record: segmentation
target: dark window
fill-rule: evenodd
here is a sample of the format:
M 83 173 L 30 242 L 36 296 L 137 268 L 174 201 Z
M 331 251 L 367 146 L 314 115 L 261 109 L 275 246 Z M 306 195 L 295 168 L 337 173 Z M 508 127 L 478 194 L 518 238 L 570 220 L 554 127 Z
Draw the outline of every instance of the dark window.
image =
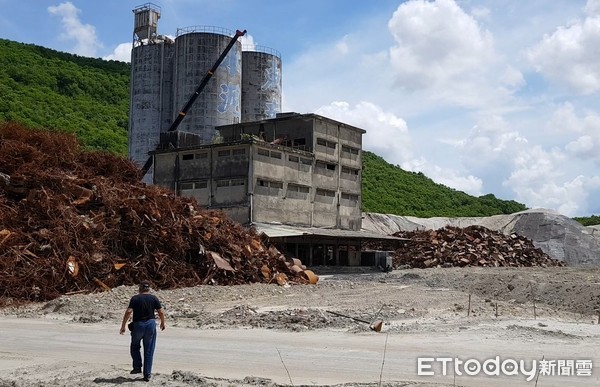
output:
M 316 195 L 320 196 L 331 197 L 335 197 L 335 191 L 333 191 L 322 189 L 317 189 L 316 191 Z
M 357 148 L 352 147 L 344 145 L 342 147 L 342 152 L 347 153 L 353 154 L 354 155 L 358 155 L 359 153 L 359 149 Z
M 194 154 L 192 153 L 188 154 L 183 154 L 182 156 L 182 160 L 193 160 L 194 158 Z
M 336 147 L 336 143 L 322 138 L 317 138 L 317 145 L 325 146 L 329 148 L 335 149 Z

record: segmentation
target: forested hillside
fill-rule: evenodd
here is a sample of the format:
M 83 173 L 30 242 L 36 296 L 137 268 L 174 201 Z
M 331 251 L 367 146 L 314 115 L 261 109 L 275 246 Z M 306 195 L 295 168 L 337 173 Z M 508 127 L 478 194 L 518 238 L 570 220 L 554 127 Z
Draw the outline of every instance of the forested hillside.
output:
M 129 100 L 129 89 L 130 67 L 127 63 L 81 57 L 56 51 L 33 45 L 28 45 L 0 39 L 0 121 L 15 121 L 32 128 L 44 128 L 74 133 L 87 148 L 107 150 L 122 155 L 126 155 Z
M 492 194 L 476 197 L 467 194 L 436 183 L 421 173 L 407 172 L 400 168 L 387 163 L 384 159 L 370 152 L 363 152 L 363 205 L 365 211 L 410 216 L 424 217 L 443 216 L 447 217 L 468 216 L 488 216 L 498 214 L 509 214 L 527 209 L 524 205 L 514 201 L 507 201 L 498 199 Z
M 60 52 L 37 46 L 0 39 L 0 121 L 14 121 L 35 129 L 47 129 L 74 133 L 87 149 L 106 150 L 126 157 L 129 101 L 130 67 L 127 63 L 88 58 Z M 364 151 L 363 194 L 363 211 L 424 217 L 441 216 L 483 216 L 512 213 L 527 208 L 522 204 L 498 199 L 490 194 L 478 198 L 435 183 L 421 173 L 407 172 L 386 162 L 380 156 Z M 577 218 L 581 223 L 596 224 L 600 223 L 599 217 Z

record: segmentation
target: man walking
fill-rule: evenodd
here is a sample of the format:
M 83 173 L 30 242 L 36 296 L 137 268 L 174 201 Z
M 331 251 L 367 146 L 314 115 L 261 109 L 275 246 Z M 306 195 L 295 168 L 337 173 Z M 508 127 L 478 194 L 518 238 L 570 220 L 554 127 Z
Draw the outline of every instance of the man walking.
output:
M 130 351 L 133 362 L 133 368 L 130 374 L 137 374 L 142 373 L 142 358 L 140 354 L 141 342 L 143 342 L 144 353 L 143 370 L 143 377 L 144 381 L 150 381 L 151 375 L 153 357 L 156 341 L 156 330 L 155 311 L 157 311 L 160 319 L 160 329 L 165 330 L 165 319 L 161 304 L 158 298 L 154 295 L 150 293 L 150 284 L 146 282 L 142 282 L 139 286 L 139 293 L 131 298 L 127 309 L 124 314 L 120 330 L 122 336 L 125 332 L 127 322 L 133 313 L 133 321 L 130 325 L 131 335 L 131 340 Z

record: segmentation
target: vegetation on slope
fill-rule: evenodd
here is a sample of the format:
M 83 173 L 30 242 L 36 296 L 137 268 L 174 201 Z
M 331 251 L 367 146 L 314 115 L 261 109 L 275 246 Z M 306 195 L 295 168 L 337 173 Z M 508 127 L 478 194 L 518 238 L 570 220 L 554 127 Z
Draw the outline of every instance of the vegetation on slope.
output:
M 76 134 L 85 147 L 91 149 L 105 150 L 122 155 L 126 155 L 129 100 L 130 67 L 127 63 L 81 57 L 52 50 L 38 46 L 19 43 L 0 39 L 0 121 L 14 121 L 31 128 L 67 131 Z
M 598 215 L 593 215 L 589 217 L 576 217 L 573 219 L 577 221 L 581 224 L 585 226 L 600 225 L 600 216 Z
M 489 216 L 499 214 L 509 214 L 527 209 L 525 205 L 517 202 L 497 199 L 493 194 L 476 197 L 467 194 L 436 183 L 421 173 L 407 172 L 400 168 L 387 163 L 384 159 L 366 150 L 363 154 L 363 211 L 421 217 L 445 216 L 450 217 L 481 216 Z

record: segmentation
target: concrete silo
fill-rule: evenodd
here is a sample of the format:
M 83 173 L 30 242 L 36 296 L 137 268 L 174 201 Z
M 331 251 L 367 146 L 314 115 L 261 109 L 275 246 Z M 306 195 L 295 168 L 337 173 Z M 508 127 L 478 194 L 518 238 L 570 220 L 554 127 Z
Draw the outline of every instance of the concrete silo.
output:
M 160 8 L 152 4 L 148 3 L 133 10 L 134 14 L 134 28 L 133 45 L 131 59 L 130 110 L 128 140 L 128 156 L 141 167 L 148 161 L 148 152 L 155 150 L 158 144 L 161 132 L 168 128 L 172 119 L 172 93 L 174 42 L 168 38 L 157 34 L 157 24 L 160 17 Z M 152 182 L 152 170 L 144 177 L 144 182 Z
M 276 114 L 281 112 L 282 94 L 282 63 L 280 54 L 275 50 L 266 47 L 258 46 L 254 46 L 248 48 L 244 47 L 242 54 L 242 122 L 249 122 L 271 118 L 275 118 Z
M 240 42 L 236 42 L 207 85 L 202 91 L 182 122 L 178 129 L 182 131 L 189 132 L 199 135 L 203 143 L 211 143 L 215 133 L 214 126 L 239 123 L 241 118 L 241 80 L 242 76 L 241 65 L 242 59 Z M 203 77 L 207 73 L 230 42 L 235 32 L 216 27 L 197 26 L 178 29 L 175 41 L 175 48 L 173 102 L 174 113 L 178 112 L 187 102 L 198 86 Z

